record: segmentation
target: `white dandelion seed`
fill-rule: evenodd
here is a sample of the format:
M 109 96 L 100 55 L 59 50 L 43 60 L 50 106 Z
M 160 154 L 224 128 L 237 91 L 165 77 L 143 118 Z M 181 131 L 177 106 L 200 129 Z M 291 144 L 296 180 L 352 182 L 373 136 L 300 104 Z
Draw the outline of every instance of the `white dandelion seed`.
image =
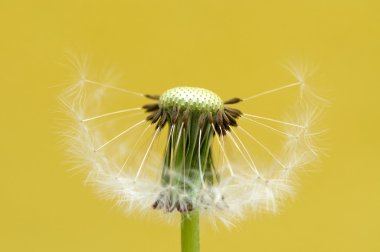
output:
M 296 170 L 315 160 L 321 151 L 315 139 L 321 132 L 311 131 L 320 110 L 315 101 L 308 105 L 305 96 L 311 91 L 306 86 L 304 78 L 299 71 L 295 71 L 297 81 L 241 99 L 235 98 L 224 101 L 214 92 L 202 88 L 190 87 L 178 87 L 167 90 L 160 95 L 143 94 L 89 78 L 87 72 L 81 72 L 79 80 L 68 88 L 61 97 L 62 103 L 73 119 L 72 127 L 67 130 L 65 135 L 68 145 L 68 151 L 81 167 L 85 167 L 87 172 L 87 182 L 95 185 L 101 194 L 113 199 L 128 211 L 161 211 L 167 215 L 179 211 L 183 217 L 182 223 L 186 223 L 190 216 L 197 219 L 199 214 L 209 217 L 212 222 L 220 220 L 227 225 L 231 225 L 246 216 L 246 212 L 276 212 L 279 204 L 294 193 L 294 175 Z M 300 113 L 285 120 L 264 115 L 243 112 L 233 106 L 242 102 L 253 102 L 257 98 L 267 97 L 274 93 L 282 92 L 288 89 L 293 89 L 303 97 L 295 102 Z M 110 95 L 102 97 L 104 90 L 125 95 L 125 101 L 134 96 L 142 102 L 141 106 L 121 106 L 115 109 L 106 111 L 101 106 L 108 99 L 114 99 Z M 274 148 L 261 136 L 251 130 L 251 126 L 257 127 L 283 139 L 281 148 Z M 153 101 L 146 104 L 145 98 Z M 262 160 L 266 155 L 266 161 Z

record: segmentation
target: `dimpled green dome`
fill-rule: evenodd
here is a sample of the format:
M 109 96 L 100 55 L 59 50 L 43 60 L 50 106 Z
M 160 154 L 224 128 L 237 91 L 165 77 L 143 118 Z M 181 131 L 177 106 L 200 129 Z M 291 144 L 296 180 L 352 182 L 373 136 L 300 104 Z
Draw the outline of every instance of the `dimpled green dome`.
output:
M 222 108 L 223 108 L 223 102 L 219 96 L 213 92 L 202 88 L 190 87 L 178 87 L 170 89 L 163 93 L 160 97 L 159 103 L 160 107 L 164 108 L 171 108 L 176 107 L 182 109 L 187 109 L 187 107 L 190 111 L 211 112 L 215 112 Z

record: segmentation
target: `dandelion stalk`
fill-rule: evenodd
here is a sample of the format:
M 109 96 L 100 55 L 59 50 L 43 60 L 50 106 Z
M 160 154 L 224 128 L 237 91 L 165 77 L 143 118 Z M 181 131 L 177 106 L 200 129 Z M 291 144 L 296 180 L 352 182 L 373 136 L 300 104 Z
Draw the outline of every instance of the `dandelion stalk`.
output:
M 183 213 L 181 216 L 181 251 L 184 252 L 198 252 L 200 251 L 199 230 L 199 213 L 198 211 L 194 211 L 191 213 L 187 214 Z

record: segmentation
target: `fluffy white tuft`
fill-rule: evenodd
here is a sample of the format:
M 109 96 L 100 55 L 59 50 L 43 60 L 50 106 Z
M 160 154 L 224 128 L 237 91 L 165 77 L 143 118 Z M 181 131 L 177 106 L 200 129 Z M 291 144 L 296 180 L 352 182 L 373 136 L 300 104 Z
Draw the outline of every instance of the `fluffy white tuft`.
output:
M 151 140 L 155 132 L 148 122 L 141 123 L 141 128 L 134 132 L 135 128 L 139 128 L 138 122 L 144 119 L 144 115 L 127 120 L 128 126 L 122 127 L 123 123 L 118 116 L 104 117 L 102 121 L 86 122 L 86 118 L 104 113 L 101 108 L 104 99 L 112 99 L 112 94 L 118 92 L 120 88 L 104 82 L 96 84 L 96 80 L 89 80 L 87 60 L 74 60 L 73 64 L 79 73 L 79 78 L 63 92 L 60 98 L 62 106 L 71 119 L 70 123 L 63 134 L 67 147 L 67 151 L 75 167 L 85 171 L 87 183 L 94 185 L 102 196 L 115 200 L 118 204 L 129 212 L 134 211 L 158 211 L 151 208 L 159 196 L 165 204 L 170 204 L 168 191 L 177 189 L 163 186 L 160 182 L 162 145 L 159 138 L 166 138 L 157 133 L 157 139 Z M 291 113 L 283 120 L 290 123 L 277 125 L 275 129 L 283 131 L 287 134 L 285 138 L 281 143 L 282 147 L 275 155 L 270 145 L 265 145 L 268 150 L 250 140 L 244 133 L 240 134 L 241 143 L 236 137 L 232 139 L 233 135 L 227 134 L 223 140 L 227 142 L 233 140 L 235 145 L 232 145 L 237 154 L 228 153 L 230 159 L 226 160 L 222 157 L 215 158 L 222 161 L 217 167 L 221 172 L 220 182 L 212 186 L 207 186 L 199 190 L 199 196 L 192 204 L 213 222 L 221 221 L 229 227 L 244 217 L 250 212 L 277 212 L 280 203 L 293 195 L 295 191 L 296 171 L 316 160 L 322 151 L 317 140 L 322 132 L 314 129 L 322 110 L 316 103 L 321 100 L 306 84 L 306 78 L 305 69 L 291 67 L 290 70 L 301 84 L 300 88 L 302 95 L 301 101 L 296 101 L 295 112 Z M 257 144 L 262 152 L 275 158 L 270 163 L 260 162 L 260 155 L 252 155 L 252 149 L 246 146 Z M 132 126 L 126 137 L 122 135 L 99 150 L 99 146 L 108 142 L 122 130 Z M 178 191 L 178 202 L 184 210 L 189 200 L 188 196 Z M 140 94 L 127 90 L 126 101 L 130 95 Z M 234 170 L 234 176 L 227 172 L 229 165 Z M 141 107 L 142 103 L 130 107 Z M 307 101 L 310 96 L 313 102 Z M 141 172 L 142 176 L 135 176 Z M 264 119 L 261 124 L 267 123 Z

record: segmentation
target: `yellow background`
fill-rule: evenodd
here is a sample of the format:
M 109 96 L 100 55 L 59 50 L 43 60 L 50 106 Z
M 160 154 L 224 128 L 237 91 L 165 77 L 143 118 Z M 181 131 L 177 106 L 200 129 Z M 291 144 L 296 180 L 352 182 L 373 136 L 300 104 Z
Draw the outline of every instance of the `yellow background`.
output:
M 291 77 L 282 71 L 279 62 L 301 58 L 319 66 L 315 84 L 332 102 L 323 123 L 330 129 L 328 135 L 329 157 L 323 159 L 313 172 L 304 176 L 296 199 L 285 206 L 278 215 L 264 214 L 244 221 L 231 230 L 220 227 L 217 231 L 205 222 L 202 226 L 202 251 L 380 251 L 380 177 L 379 154 L 380 35 L 380 4 L 377 0 L 311 1 L 253 1 L 245 0 L 225 1 L 219 0 L 167 1 L 83 1 L 79 0 L 55 1 L 4 1 L 0 1 L 0 166 L 0 251 L 179 251 L 179 229 L 177 224 L 166 224 L 161 221 L 141 218 L 136 215 L 126 216 L 110 202 L 99 199 L 91 188 L 83 186 L 83 176 L 68 171 L 56 127 L 57 95 L 62 87 L 53 87 L 64 81 L 70 73 L 64 66 L 66 50 L 89 53 L 99 65 L 112 63 L 123 75 L 123 79 L 137 91 L 157 93 L 173 85 L 191 83 L 213 89 L 224 96 L 241 95 L 262 91 L 264 87 L 275 87 L 280 83 L 287 84 Z

